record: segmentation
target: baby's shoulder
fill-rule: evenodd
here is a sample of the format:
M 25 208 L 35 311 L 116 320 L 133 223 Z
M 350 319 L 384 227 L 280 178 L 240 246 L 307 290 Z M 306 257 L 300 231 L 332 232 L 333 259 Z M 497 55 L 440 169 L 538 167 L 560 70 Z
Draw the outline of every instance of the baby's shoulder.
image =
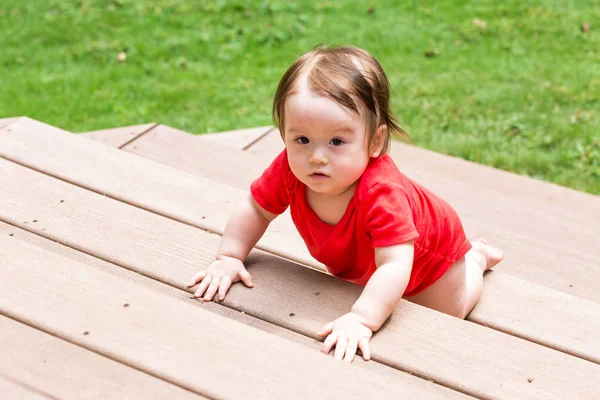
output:
M 401 173 L 396 165 L 389 155 L 386 154 L 371 161 L 362 175 L 357 188 L 357 193 L 360 198 L 372 195 L 375 189 L 384 187 L 391 188 L 399 188 L 404 186 L 406 177 Z

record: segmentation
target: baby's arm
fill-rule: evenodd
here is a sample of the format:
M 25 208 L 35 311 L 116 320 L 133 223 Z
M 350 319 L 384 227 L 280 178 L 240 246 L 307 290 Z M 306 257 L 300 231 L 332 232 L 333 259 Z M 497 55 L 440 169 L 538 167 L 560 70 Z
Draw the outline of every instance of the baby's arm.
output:
M 231 257 L 243 261 L 262 236 L 270 223 L 277 215 L 268 212 L 256 202 L 252 195 L 248 194 L 246 198 L 240 202 L 239 206 L 234 210 L 227 223 L 216 257 L 217 260 L 223 257 Z
M 223 300 L 231 284 L 240 280 L 249 287 L 253 286 L 250 275 L 244 267 L 243 262 L 251 250 L 262 236 L 270 223 L 277 216 L 264 210 L 254 199 L 250 193 L 241 202 L 231 215 L 228 221 L 214 262 L 205 270 L 193 276 L 187 287 L 191 287 L 201 283 L 193 296 L 201 297 L 206 290 L 203 300 L 210 301 L 218 291 L 219 300 Z
M 414 257 L 414 242 L 410 241 L 404 244 L 378 248 L 375 249 L 375 258 L 377 269 L 368 282 L 360 297 L 352 307 L 352 312 L 363 318 L 365 326 L 369 327 L 372 331 L 378 330 L 398 304 L 404 293 L 409 281 Z
M 326 325 L 318 335 L 322 337 L 326 337 L 322 351 L 327 354 L 335 345 L 335 359 L 351 362 L 358 348 L 360 348 L 365 360 L 370 360 L 369 341 L 374 331 L 378 330 L 400 301 L 409 281 L 414 257 L 414 241 L 403 244 L 375 249 L 375 258 L 377 269 L 369 280 L 359 299 L 355 303 L 349 313 Z

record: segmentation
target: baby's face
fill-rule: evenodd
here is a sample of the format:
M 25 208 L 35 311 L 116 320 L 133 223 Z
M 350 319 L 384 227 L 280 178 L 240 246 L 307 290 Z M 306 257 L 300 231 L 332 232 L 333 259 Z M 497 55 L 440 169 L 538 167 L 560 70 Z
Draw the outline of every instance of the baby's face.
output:
M 310 189 L 318 193 L 329 195 L 339 195 L 352 188 L 363 173 L 369 161 L 368 140 L 365 130 L 365 123 L 363 118 L 347 110 L 328 98 L 316 95 L 300 82 L 298 90 L 287 98 L 285 106 L 285 130 L 284 134 L 290 168 L 296 177 Z

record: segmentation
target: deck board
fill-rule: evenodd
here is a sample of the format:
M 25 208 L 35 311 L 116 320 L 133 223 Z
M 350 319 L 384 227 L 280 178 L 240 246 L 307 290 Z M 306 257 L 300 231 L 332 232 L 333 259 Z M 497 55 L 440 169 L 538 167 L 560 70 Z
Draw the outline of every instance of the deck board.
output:
M 223 232 L 229 213 L 246 193 L 242 191 L 214 181 L 191 174 L 183 173 L 179 170 L 138 156 L 130 155 L 117 149 L 111 148 L 28 119 L 27 121 L 11 125 L 12 130 L 0 130 L 0 156 L 25 165 L 96 192 L 134 204 L 138 207 L 214 232 Z M 285 257 L 288 248 L 300 249 L 293 253 L 298 262 L 318 268 L 325 269 L 312 258 L 300 238 L 287 236 L 288 226 L 284 220 L 275 220 L 268 231 L 258 243 L 257 247 Z M 44 152 L 48 145 L 55 146 L 60 143 L 62 154 Z M 149 186 L 137 178 L 153 176 L 156 183 Z M 31 157 L 35 154 L 46 154 L 42 157 Z M 118 183 L 110 177 L 119 177 Z
M 85 132 L 79 134 L 101 143 L 114 147 L 119 148 L 134 140 L 154 128 L 158 123 L 146 123 L 148 124 L 143 124 L 123 127 L 108 129 Z
M 179 168 L 203 177 L 208 178 L 233 187 L 248 190 L 253 179 L 258 176 L 273 161 L 267 158 L 248 154 L 234 149 L 226 144 L 209 141 L 202 136 L 196 137 L 187 133 L 166 126 L 160 125 L 143 137 L 123 147 L 122 150 L 148 158 L 164 164 Z
M 494 244 L 505 250 L 506 258 L 499 269 L 520 278 L 593 301 L 600 302 L 600 295 L 596 283 L 600 278 L 600 268 L 596 258 L 563 246 L 560 241 L 553 241 L 551 236 L 525 237 L 518 231 L 500 229 L 495 225 L 486 224 L 472 218 L 463 218 L 463 222 L 470 237 L 489 237 L 496 238 Z M 272 162 L 269 158 L 248 152 L 232 153 L 232 149 L 226 146 L 209 143 L 185 133 L 162 126 L 123 148 L 124 150 L 240 189 L 248 190 L 250 183 Z M 285 236 L 293 239 L 295 244 L 302 246 L 302 242 L 287 213 L 278 218 L 286 220 Z M 510 204 L 499 207 L 511 208 Z M 289 252 L 286 257 L 294 258 Z M 227 167 L 223 166 L 225 159 Z M 577 232 L 578 237 L 583 233 Z
M 260 155 L 268 159 L 274 159 L 284 147 L 284 143 L 282 138 L 278 129 L 274 129 L 258 141 L 254 143 L 250 146 L 246 148 L 247 152 Z
M 271 126 L 264 126 L 255 128 L 243 129 L 221 132 L 201 134 L 201 137 L 218 143 L 226 145 L 231 148 L 234 148 L 239 150 L 243 150 L 252 145 L 275 128 Z
M 134 399 L 202 399 L 203 397 L 119 363 L 21 323 L 0 315 L 0 374 L 23 383 L 55 398 L 64 399 L 107 399 L 111 398 Z M 5 399 L 17 398 L 4 396 Z
M 0 236 L 13 234 L 14 238 L 77 262 L 83 263 L 89 267 L 111 274 L 117 277 L 146 287 L 184 303 L 190 303 L 190 296 L 183 282 L 189 278 L 188 274 L 180 274 L 178 268 L 166 271 L 155 279 L 150 279 L 142 275 L 145 271 L 138 264 L 131 265 L 138 273 L 115 265 L 58 243 L 65 242 L 76 248 L 78 243 L 71 241 L 66 235 L 62 235 L 58 232 L 37 230 L 40 234 L 45 234 L 47 238 L 4 223 L 0 222 Z M 293 341 L 306 347 L 310 351 L 317 353 L 321 347 L 321 342 L 268 322 L 231 308 L 225 307 L 215 302 L 201 303 L 202 308 L 232 320 L 240 322 L 281 338 Z M 359 367 L 387 376 L 399 382 L 408 381 L 411 385 L 422 387 L 423 391 L 438 393 L 445 398 L 465 399 L 469 397 L 462 394 L 379 363 L 375 361 L 365 362 L 357 358 L 354 363 Z M 105 249 L 96 249 L 95 253 L 101 256 L 106 255 Z M 168 257 L 162 257 L 159 261 L 171 263 Z M 202 241 L 202 237 L 193 239 Z M 116 262 L 121 262 L 126 260 L 120 259 Z
M 532 203 L 551 210 L 561 212 L 566 212 L 570 215 L 578 215 L 579 217 L 600 219 L 600 197 L 541 180 L 468 161 L 460 158 L 447 155 L 404 143 L 395 142 L 390 155 L 403 167 L 409 168 L 410 174 L 417 174 L 419 169 L 425 171 L 428 176 L 434 176 L 441 180 L 457 180 L 486 190 L 496 194 L 503 200 L 507 197 L 519 202 Z
M 35 400 L 55 400 L 51 397 L 46 395 L 39 392 L 34 389 L 26 387 L 19 383 L 9 378 L 0 375 L 0 392 L 5 399 Z
M 558 349 L 563 349 L 591 360 L 598 360 L 594 336 L 585 336 L 574 339 L 565 332 L 546 329 L 549 324 L 559 324 L 567 320 L 571 321 L 573 327 L 580 327 L 583 334 L 589 331 L 588 326 L 595 327 L 598 323 L 590 323 L 588 317 L 590 313 L 598 312 L 598 304 L 575 298 L 568 297 L 570 302 L 580 306 L 565 310 L 559 305 L 566 300 L 559 294 L 548 290 L 544 298 L 545 311 L 541 316 L 532 310 L 538 309 L 536 302 L 539 296 L 529 296 L 543 289 L 532 285 L 526 286 L 519 298 L 520 306 L 528 316 L 526 323 L 497 312 L 515 307 L 517 300 L 510 298 L 501 298 L 502 305 L 498 301 L 484 302 L 478 308 L 471 318 L 474 322 L 481 321 L 489 322 L 491 318 L 497 318 L 495 326 L 500 329 Z M 150 196 L 154 201 L 166 203 L 169 199 L 164 197 L 164 192 L 158 182 L 167 182 L 174 184 L 182 180 L 190 184 L 181 171 L 171 175 L 159 176 L 170 170 L 165 167 L 150 171 L 138 166 L 135 178 L 137 185 L 147 191 L 155 187 L 154 196 Z M 133 192 L 129 195 L 122 193 L 136 186 L 128 181 L 117 180 L 112 177 L 103 182 L 97 181 L 102 177 L 97 175 L 93 178 L 103 186 L 95 188 L 99 193 L 117 190 L 112 196 L 137 204 L 137 193 Z M 82 166 L 78 168 L 66 168 L 64 172 L 70 174 L 71 181 L 78 173 L 86 175 L 101 167 L 88 164 L 90 159 L 107 159 L 96 155 L 86 155 L 84 150 L 70 150 L 84 158 L 77 163 Z M 154 165 L 151 161 L 116 152 L 122 157 L 115 157 L 110 163 L 110 167 L 118 171 L 124 170 L 123 161 L 131 159 L 126 164 L 130 169 L 135 165 L 131 161 L 135 160 L 141 164 Z M 204 211 L 203 197 L 198 197 L 187 207 L 171 205 L 157 213 L 161 214 L 172 215 L 174 209 Z M 27 191 L 26 179 L 20 177 L 21 181 L 7 182 L 7 187 L 23 187 L 21 191 Z M 194 193 L 204 193 L 209 192 L 205 186 L 188 186 L 190 196 Z M 225 215 L 229 212 L 223 203 L 220 207 L 214 208 L 212 212 Z M 54 138 L 55 143 L 59 143 L 61 137 L 70 143 L 76 137 L 60 135 Z M 112 149 L 102 146 L 96 146 L 96 151 L 111 153 Z M 60 215 L 61 210 L 55 201 L 52 212 Z M 10 204 L 17 204 L 18 200 L 7 201 L 6 210 L 11 208 Z M 78 141 L 88 148 L 93 142 L 85 141 Z M 37 218 L 24 215 L 20 218 L 30 221 Z M 139 229 L 142 230 L 152 230 L 152 223 Z M 137 235 L 129 232 L 119 235 L 124 237 Z M 17 172 L 6 172 L 6 176 L 17 176 Z M 155 204 L 148 202 L 144 208 L 152 208 Z M 182 197 L 188 197 L 187 192 L 178 191 Z M 269 238 L 265 238 L 265 246 L 270 247 Z M 289 252 L 293 255 L 296 250 L 291 246 Z M 37 199 L 36 193 L 32 193 L 30 198 Z M 210 191 L 214 197 L 218 197 L 216 191 Z M 190 220 L 192 216 L 188 215 L 183 220 Z M 87 185 L 91 181 L 79 180 Z M 15 220 L 14 224 L 20 224 L 21 220 Z M 277 247 L 282 245 L 273 243 L 272 247 Z M 504 277 L 500 271 L 497 277 Z M 105 227 L 107 231 L 115 228 Z M 11 213 L 15 218 L 16 210 Z M 43 160 L 39 156 L 36 161 Z M 486 299 L 486 291 L 482 299 Z M 47 131 L 43 136 L 49 136 Z M 170 189 L 167 193 L 174 192 Z M 216 250 L 216 245 L 211 254 Z M 149 276 L 154 276 L 151 271 Z M 157 178 L 156 182 L 152 183 Z
M 0 129 L 13 123 L 18 121 L 20 117 L 14 117 L 12 118 L 1 118 L 0 121 Z
M 404 395 L 414 396 L 441 397 L 404 382 L 400 383 L 385 376 L 337 362 L 318 353 L 307 352 L 304 347 L 202 309 L 194 304 L 184 305 L 169 297 L 130 282 L 12 238 L 0 236 L 0 284 L 3 294 L 0 303 L 2 313 L 69 341 L 208 397 L 227 398 L 275 398 L 299 394 L 303 397 L 327 397 L 362 398 L 366 396 L 385 397 Z M 53 301 L 46 300 L 50 292 Z M 131 305 L 127 308 L 123 307 L 124 302 Z M 235 348 L 247 351 L 231 351 Z
M 119 202 L 84 190 L 15 165 L 12 170 L 3 169 L 1 176 L 15 179 L 2 183 L 14 190 L 3 193 L 7 197 L 13 191 L 23 198 L 19 202 L 8 197 L 2 202 L 3 218 L 12 218 L 10 222 L 63 242 L 72 247 L 78 247 L 117 264 L 142 271 L 145 275 L 167 280 L 177 276 L 181 288 L 194 270 L 209 263 L 219 241 L 218 237 L 136 209 Z M 549 391 L 545 385 L 565 385 L 560 377 L 552 377 L 558 364 L 569 365 L 569 378 L 578 390 L 587 390 L 578 375 L 594 376 L 595 365 L 531 343 L 403 302 L 401 308 L 386 329 L 374 337 L 374 357 L 398 368 L 410 371 L 469 393 L 491 393 L 502 389 L 508 381 L 512 390 L 523 390 L 531 394 L 529 382 L 522 377 L 528 373 L 542 378 L 538 382 Z M 264 254 L 248 268 L 254 276 L 256 287 L 250 291 L 237 284 L 224 304 L 293 330 L 310 334 L 351 306 L 360 288 L 342 281 L 283 261 Z M 475 382 L 469 380 L 483 368 L 491 374 Z M 337 309 L 323 309 L 322 303 L 334 298 Z M 447 362 L 454 366 L 451 370 L 439 370 L 439 362 Z M 199 251 L 198 245 L 206 246 L 212 238 L 211 251 Z M 109 230 L 119 241 L 107 241 L 105 232 Z M 521 359 L 529 359 L 531 364 L 515 368 Z M 90 207 L 90 212 L 80 216 L 76 212 Z M 320 291 L 324 295 L 317 297 L 307 287 Z M 466 345 L 455 349 L 457 341 Z M 297 316 L 290 319 L 289 312 L 294 312 Z M 194 235 L 207 235 L 201 240 Z M 66 201 L 60 204 L 59 197 Z
M 478 303 L 466 319 L 476 323 L 514 335 L 585 359 L 600 364 L 600 342 L 597 338 L 600 327 L 600 304 L 573 296 L 507 275 L 497 271 L 486 272 L 482 296 Z M 569 327 L 569 329 L 560 329 L 560 327 Z

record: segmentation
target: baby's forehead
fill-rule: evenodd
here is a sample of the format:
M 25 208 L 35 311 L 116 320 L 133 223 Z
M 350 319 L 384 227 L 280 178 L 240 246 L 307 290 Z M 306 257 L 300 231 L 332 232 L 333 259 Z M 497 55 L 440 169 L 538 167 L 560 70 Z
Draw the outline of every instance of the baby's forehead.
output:
M 360 113 L 357 113 L 353 110 L 347 107 L 334 96 L 315 86 L 311 83 L 307 74 L 302 74 L 304 75 L 298 77 L 298 78 L 291 87 L 285 100 L 285 106 L 287 107 L 292 98 L 292 102 L 296 102 L 303 101 L 301 102 L 323 103 L 323 100 L 335 104 L 335 106 L 340 108 L 352 118 L 360 117 Z M 360 100 L 356 98 L 354 100 L 359 110 L 361 110 L 364 106 Z
M 286 114 L 288 114 L 290 119 L 302 119 L 307 117 L 322 116 L 324 120 L 330 121 L 334 124 L 344 122 L 352 122 L 359 119 L 360 115 L 338 103 L 335 99 L 305 87 L 303 87 L 290 93 L 285 104 Z

